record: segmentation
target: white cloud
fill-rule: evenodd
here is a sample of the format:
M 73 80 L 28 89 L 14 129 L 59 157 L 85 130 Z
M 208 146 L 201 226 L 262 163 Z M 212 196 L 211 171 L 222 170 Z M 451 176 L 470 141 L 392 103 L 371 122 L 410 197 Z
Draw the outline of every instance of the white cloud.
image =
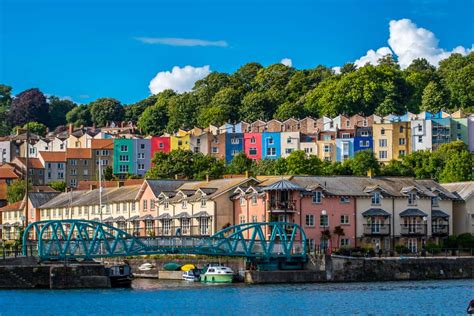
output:
M 377 65 L 379 59 L 389 54 L 393 54 L 391 50 L 387 47 L 381 47 L 375 51 L 371 49 L 371 50 L 367 51 L 366 55 L 365 55 L 353 62 L 357 67 L 361 67 L 368 63 L 375 65 Z
M 403 19 L 399 20 L 392 20 L 389 24 L 389 37 L 388 41 L 389 47 L 382 47 L 376 50 L 369 50 L 366 55 L 358 59 L 354 62 L 359 68 L 368 62 L 375 65 L 378 63 L 378 59 L 388 54 L 393 54 L 398 58 L 398 62 L 402 68 L 408 67 L 414 59 L 421 58 L 425 58 L 432 64 L 437 66 L 440 60 L 447 58 L 453 53 L 459 53 L 465 55 L 474 49 L 469 49 L 459 46 L 450 51 L 447 51 L 438 47 L 439 41 L 432 32 L 426 29 L 417 27 L 417 25 L 408 19 Z
M 156 44 L 160 45 L 179 46 L 184 46 L 189 47 L 200 46 L 204 47 L 208 46 L 227 47 L 228 43 L 222 40 L 216 41 L 211 41 L 199 39 L 175 38 L 165 38 L 143 37 L 135 37 L 136 40 L 146 44 Z
M 288 67 L 292 67 L 292 60 L 289 58 L 284 58 L 279 62 L 282 64 Z
M 149 87 L 151 94 L 156 94 L 167 89 L 171 89 L 179 93 L 189 91 L 193 88 L 194 84 L 197 80 L 201 79 L 211 73 L 209 64 L 202 67 L 194 67 L 189 65 L 182 68 L 174 66 L 171 71 L 164 71 L 158 72 L 156 76 L 150 81 Z
M 336 66 L 331 69 L 333 70 L 335 74 L 340 74 L 341 72 L 341 68 L 340 66 Z

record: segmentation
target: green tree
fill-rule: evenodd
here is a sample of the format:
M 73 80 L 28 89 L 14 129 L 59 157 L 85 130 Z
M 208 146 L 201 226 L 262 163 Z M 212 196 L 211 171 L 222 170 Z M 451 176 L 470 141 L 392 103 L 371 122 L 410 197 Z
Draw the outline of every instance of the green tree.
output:
M 148 135 L 160 135 L 166 130 L 166 126 L 168 122 L 167 107 L 167 103 L 156 103 L 156 104 L 145 109 L 139 118 L 137 125 L 141 132 Z
M 122 121 L 124 117 L 124 108 L 118 100 L 111 98 L 99 98 L 89 104 L 92 122 L 98 126 L 105 126 L 108 121 Z
M 252 170 L 253 164 L 253 160 L 247 157 L 246 153 L 245 152 L 241 152 L 236 155 L 233 158 L 227 167 L 227 173 L 230 174 L 244 174 L 245 172 L 249 172 Z
M 449 182 L 453 182 L 468 181 L 473 179 L 472 175 L 473 169 L 473 158 L 471 153 L 467 150 L 463 150 L 463 151 L 452 154 L 448 156 L 444 166 L 438 177 L 439 181 L 443 183 Z
M 75 107 L 70 111 L 66 114 L 66 118 L 67 122 L 72 124 L 77 127 L 81 126 L 88 126 L 92 125 L 92 123 L 90 111 L 89 107 L 86 105 L 80 105 L 76 107 Z
M 66 188 L 67 187 L 65 182 L 61 181 L 53 181 L 49 183 L 49 186 L 55 190 L 61 192 L 65 192 Z
M 276 175 L 277 173 L 276 168 L 277 160 L 271 159 L 264 159 L 262 160 L 253 162 L 252 173 L 256 175 Z
M 26 184 L 25 180 L 14 180 L 7 188 L 7 200 L 9 204 L 11 204 L 20 201 L 24 198 L 26 189 Z M 30 186 L 31 188 L 31 184 L 29 184 Z
M 268 120 L 272 118 L 275 111 L 278 105 L 276 101 L 273 97 L 271 93 L 267 92 L 261 92 L 253 91 L 246 94 L 242 100 L 242 104 L 239 110 L 240 118 L 245 121 L 251 122 L 259 119 L 264 120 Z
M 169 99 L 168 104 L 168 108 L 169 120 L 167 126 L 167 130 L 171 132 L 176 131 L 180 128 L 187 129 L 191 129 L 196 125 L 197 121 L 196 113 L 198 113 L 200 109 L 199 109 L 197 97 L 192 93 L 184 93 Z
M 281 120 L 285 120 L 290 118 L 294 118 L 299 119 L 303 118 L 306 116 L 305 109 L 303 104 L 298 102 L 288 102 L 288 101 L 284 103 L 280 105 L 279 105 L 274 115 L 274 118 Z
M 146 109 L 155 105 L 159 97 L 159 93 L 148 97 L 133 104 L 124 107 L 124 119 L 125 121 L 138 122 L 140 117 L 142 114 Z M 174 91 L 173 94 L 175 94 Z
M 436 72 L 436 68 L 423 58 L 413 60 L 411 64 L 402 72 L 407 82 L 410 87 L 411 92 L 409 101 L 407 106 L 409 110 L 413 111 L 418 112 L 417 110 L 420 106 L 422 102 L 422 98 L 423 92 L 430 81 L 438 82 L 440 79 Z
M 359 176 L 367 176 L 369 169 L 373 175 L 378 175 L 380 172 L 380 165 L 375 156 L 372 150 L 364 150 L 356 153 L 353 158 L 349 160 L 349 167 L 354 175 Z
M 8 118 L 11 102 L 12 101 L 11 92 L 12 88 L 9 86 L 4 85 L 0 84 L 0 136 L 5 136 L 9 133 L 11 128 L 11 124 Z
M 36 122 L 28 122 L 30 123 L 26 123 L 22 128 L 24 129 L 28 129 L 30 132 L 30 133 L 41 136 L 45 136 L 46 134 L 47 128 L 44 124 Z M 13 132 L 14 134 L 15 132 L 18 127 L 17 126 Z
M 55 96 L 49 96 L 48 99 L 49 109 L 48 107 L 49 117 L 48 126 L 51 130 L 61 125 L 66 125 L 67 122 L 66 117 L 67 113 L 77 106 L 75 103 L 70 100 L 65 99 L 61 99 Z
M 424 90 L 422 95 L 421 110 L 430 112 L 434 113 L 438 112 L 443 109 L 447 109 L 449 104 L 449 97 L 448 93 L 441 84 L 437 83 L 438 82 L 430 81 L 426 86 Z
M 104 170 L 103 172 L 104 178 L 104 180 L 109 181 L 115 180 L 116 178 L 113 172 L 113 168 L 111 166 L 107 166 Z

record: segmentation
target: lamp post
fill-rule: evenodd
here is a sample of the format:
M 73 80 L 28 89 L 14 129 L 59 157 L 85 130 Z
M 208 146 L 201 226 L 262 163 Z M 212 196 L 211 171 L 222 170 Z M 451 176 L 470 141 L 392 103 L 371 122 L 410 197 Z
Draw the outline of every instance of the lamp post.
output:
M 323 228 L 326 232 L 327 229 L 329 232 L 329 225 L 327 216 L 327 212 L 326 210 L 322 210 L 321 214 L 326 217 L 326 220 L 323 226 Z M 328 234 L 327 239 L 327 244 L 329 255 L 331 252 L 331 239 L 330 234 Z M 325 248 L 326 248 L 326 243 L 325 246 L 324 244 Z M 325 249 L 324 249 L 325 251 L 327 250 Z

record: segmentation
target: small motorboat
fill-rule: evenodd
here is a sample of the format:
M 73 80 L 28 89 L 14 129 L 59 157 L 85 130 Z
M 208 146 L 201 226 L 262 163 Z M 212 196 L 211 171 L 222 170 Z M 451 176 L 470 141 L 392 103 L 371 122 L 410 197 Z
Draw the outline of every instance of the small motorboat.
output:
M 111 283 L 111 287 L 116 288 L 126 288 L 131 287 L 133 276 L 131 268 L 128 264 L 121 264 L 119 265 L 115 265 L 108 268 L 107 269 L 108 275 Z
M 200 280 L 200 274 L 201 274 L 199 269 L 192 269 L 185 271 L 182 276 L 184 280 L 194 282 L 196 282 Z
M 152 265 L 154 264 L 148 263 L 144 263 L 138 267 L 138 270 L 143 271 L 149 271 L 156 266 Z
M 178 271 L 180 270 L 182 265 L 178 263 L 172 262 L 168 262 L 163 265 L 163 269 L 167 271 Z
M 192 270 L 196 268 L 195 265 L 191 264 L 186 264 L 182 266 L 181 269 L 183 271 L 187 271 Z
M 228 267 L 221 265 L 216 265 L 212 265 L 207 267 L 204 273 L 202 273 L 201 278 L 201 282 L 208 283 L 232 283 L 232 282 L 234 278 L 234 273 L 232 269 Z

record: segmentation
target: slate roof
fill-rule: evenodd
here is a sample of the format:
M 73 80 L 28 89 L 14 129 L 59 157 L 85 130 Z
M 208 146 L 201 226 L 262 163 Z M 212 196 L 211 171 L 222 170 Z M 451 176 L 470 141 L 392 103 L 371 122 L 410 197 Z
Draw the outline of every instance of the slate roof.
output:
M 306 190 L 302 187 L 288 180 L 284 179 L 281 180 L 263 188 L 262 190 L 265 191 L 302 191 Z
M 60 192 L 30 192 L 28 195 L 33 207 L 37 208 L 46 203 L 60 194 L 62 193 Z
M 451 217 L 447 213 L 440 210 L 432 210 L 432 218 L 447 218 Z
M 148 179 L 146 182 L 156 197 L 162 192 L 173 191 L 177 189 L 183 185 L 184 184 L 191 181 L 179 180 L 153 180 Z
M 371 208 L 361 214 L 365 217 L 376 216 L 385 216 L 387 217 L 391 215 L 391 214 L 382 209 L 378 208 Z
M 466 201 L 467 200 L 474 196 L 474 181 L 470 181 L 466 182 L 462 182 L 450 183 L 442 184 L 443 187 L 450 192 L 454 193 L 461 199 Z
M 411 217 L 415 216 L 424 217 L 429 215 L 420 210 L 416 208 L 409 208 L 400 213 L 399 217 Z

